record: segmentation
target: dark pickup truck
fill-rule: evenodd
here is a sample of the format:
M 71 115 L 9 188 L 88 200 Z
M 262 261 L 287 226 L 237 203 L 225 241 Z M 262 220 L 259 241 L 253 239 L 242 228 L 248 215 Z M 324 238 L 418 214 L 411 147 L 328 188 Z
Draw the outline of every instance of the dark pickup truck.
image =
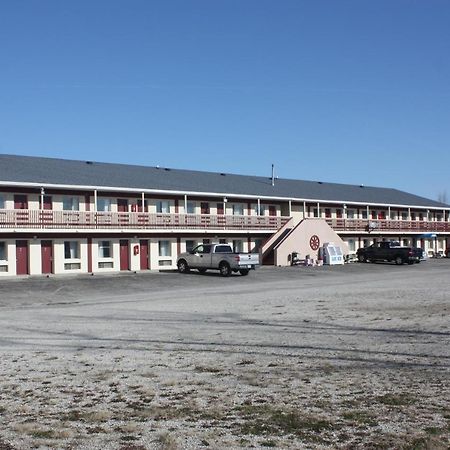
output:
M 421 259 L 422 255 L 421 249 L 410 247 L 404 247 L 400 246 L 395 242 L 378 242 L 380 243 L 375 243 L 368 247 L 358 249 L 357 252 L 358 261 L 361 262 L 386 261 L 392 261 L 399 265 L 406 263 L 410 264 L 419 263 Z

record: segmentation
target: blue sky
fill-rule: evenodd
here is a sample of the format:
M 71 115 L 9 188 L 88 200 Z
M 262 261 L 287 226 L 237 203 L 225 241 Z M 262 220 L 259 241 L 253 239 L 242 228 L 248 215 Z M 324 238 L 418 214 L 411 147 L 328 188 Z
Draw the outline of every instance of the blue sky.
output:
M 279 177 L 317 180 L 393 187 L 435 199 L 444 191 L 450 201 L 450 0 L 186 0 L 182 1 L 120 0 L 0 0 L 0 153 L 6 153 L 95 160 L 270 176 L 272 162 Z

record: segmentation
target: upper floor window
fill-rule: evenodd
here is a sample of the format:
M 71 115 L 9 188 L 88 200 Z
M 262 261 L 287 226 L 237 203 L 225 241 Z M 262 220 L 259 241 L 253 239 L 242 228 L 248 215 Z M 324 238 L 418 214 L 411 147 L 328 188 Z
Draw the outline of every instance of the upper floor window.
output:
M 318 218 L 320 213 L 319 207 L 318 209 L 317 207 L 313 209 L 313 217 Z
M 348 209 L 347 212 L 347 218 L 350 219 L 354 219 L 355 213 L 356 212 L 352 209 Z
M 263 216 L 265 215 L 265 210 L 266 212 L 265 205 L 260 204 L 258 209 L 258 205 L 256 203 L 254 210 L 256 215 Z
M 336 209 L 336 219 L 342 219 L 342 209 Z
M 356 250 L 356 243 L 354 239 L 349 239 L 347 243 L 348 243 L 349 251 L 351 252 L 355 252 Z
M 63 210 L 68 211 L 78 211 L 79 209 L 79 198 L 77 197 L 63 197 Z
M 442 216 L 443 218 L 442 214 L 438 213 L 436 215 L 436 220 L 438 221 L 442 221 Z
M 98 198 L 97 201 L 97 211 L 104 212 L 111 211 L 111 199 L 107 198 Z
M 169 201 L 163 200 L 165 201 L 158 201 L 156 204 L 156 212 L 159 213 L 170 213 L 170 208 Z
M 209 203 L 207 202 L 201 202 L 201 214 L 210 214 L 210 210 Z
M 243 241 L 241 240 L 233 240 L 233 251 L 237 253 L 243 252 Z
M 189 214 L 195 214 L 195 211 L 196 207 L 195 202 L 188 201 L 186 205 L 186 213 Z
M 401 212 L 401 219 L 404 220 L 408 220 L 408 213 L 406 211 L 402 211 L 404 212 Z
M 416 214 L 415 212 L 411 212 L 411 220 L 414 221 L 416 220 Z
M 243 215 L 244 213 L 244 208 L 242 204 L 233 204 L 232 207 L 233 215 Z
M 5 207 L 5 200 L 3 196 L 1 194 L 0 197 L 0 209 L 4 209 Z
M 330 208 L 326 208 L 325 211 L 325 217 L 327 218 L 331 218 L 331 210 Z
M 368 219 L 368 213 L 367 209 L 365 209 L 361 211 L 361 215 L 362 219 Z

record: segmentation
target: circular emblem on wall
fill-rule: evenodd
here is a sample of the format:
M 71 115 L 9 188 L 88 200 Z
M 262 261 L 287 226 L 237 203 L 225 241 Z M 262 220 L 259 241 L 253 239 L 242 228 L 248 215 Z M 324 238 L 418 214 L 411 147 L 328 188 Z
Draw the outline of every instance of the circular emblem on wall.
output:
M 310 239 L 310 245 L 311 249 L 315 251 L 319 249 L 320 244 L 320 240 L 318 236 L 316 235 L 312 235 Z

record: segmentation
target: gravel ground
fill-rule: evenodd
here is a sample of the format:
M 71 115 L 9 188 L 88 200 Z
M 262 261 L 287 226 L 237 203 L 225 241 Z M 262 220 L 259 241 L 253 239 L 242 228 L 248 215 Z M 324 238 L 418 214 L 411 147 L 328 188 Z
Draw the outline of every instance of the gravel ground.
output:
M 33 278 L 0 280 L 0 450 L 45 449 L 116 449 L 120 450 L 226 448 L 353 448 L 444 449 L 450 448 L 450 260 L 431 260 L 418 265 L 364 264 L 317 268 L 262 268 L 245 277 L 222 278 L 214 274 L 143 273 L 111 276 Z

